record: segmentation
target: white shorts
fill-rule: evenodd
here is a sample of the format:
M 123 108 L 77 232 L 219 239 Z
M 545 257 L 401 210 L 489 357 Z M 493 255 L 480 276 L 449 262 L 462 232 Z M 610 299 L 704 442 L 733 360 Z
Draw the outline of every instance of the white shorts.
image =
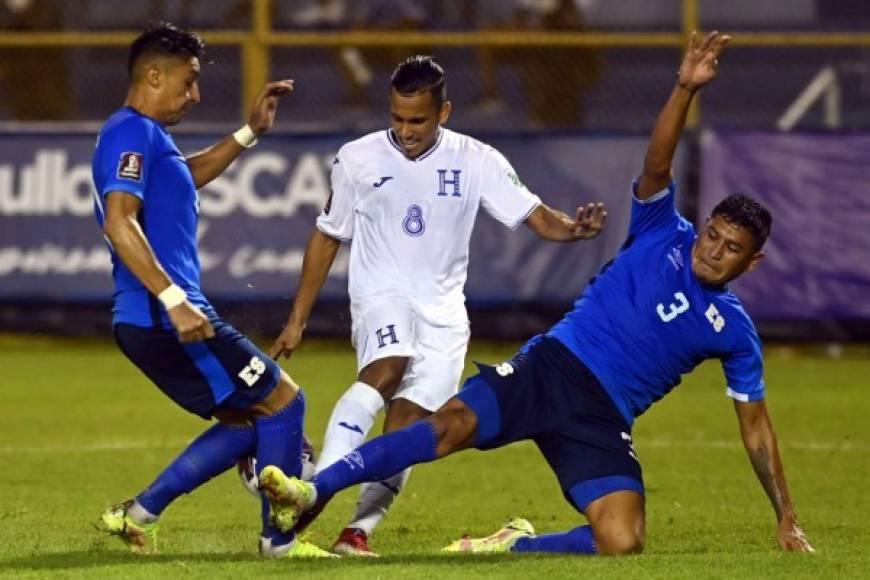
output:
M 384 358 L 396 356 L 409 358 L 408 366 L 394 398 L 406 399 L 430 411 L 435 411 L 458 391 L 458 386 L 464 366 L 470 331 L 468 323 L 446 326 L 433 324 L 423 318 L 411 303 L 400 301 L 389 301 L 367 308 L 353 323 L 352 339 L 357 352 L 358 372 L 374 361 Z

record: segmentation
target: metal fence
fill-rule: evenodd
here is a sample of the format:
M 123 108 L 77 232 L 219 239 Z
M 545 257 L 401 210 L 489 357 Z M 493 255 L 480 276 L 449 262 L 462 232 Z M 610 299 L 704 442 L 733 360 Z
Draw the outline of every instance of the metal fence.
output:
M 209 48 L 202 81 L 203 101 L 189 119 L 202 122 L 236 121 L 267 78 L 288 77 L 297 80 L 297 90 L 278 120 L 286 127 L 359 132 L 383 125 L 387 75 L 401 58 L 419 51 L 434 54 L 447 69 L 449 90 L 456 112 L 451 124 L 465 130 L 539 130 L 634 131 L 648 129 L 666 90 L 662 85 L 673 72 L 690 31 L 719 28 L 735 36 L 715 90 L 705 92 L 689 123 L 744 128 L 773 128 L 809 87 L 793 116 L 795 127 L 870 128 L 870 4 L 861 0 L 766 0 L 761 8 L 752 0 L 619 0 L 186 0 L 4 0 L 0 5 L 0 118 L 12 121 L 101 120 L 123 101 L 127 83 L 125 68 L 127 46 L 148 21 L 167 20 L 201 31 Z M 828 75 L 810 87 L 824 70 Z

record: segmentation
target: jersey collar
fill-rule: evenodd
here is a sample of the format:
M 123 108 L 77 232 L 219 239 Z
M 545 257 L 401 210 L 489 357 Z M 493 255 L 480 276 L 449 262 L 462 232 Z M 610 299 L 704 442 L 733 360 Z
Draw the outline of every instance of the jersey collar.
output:
M 392 129 L 386 130 L 388 142 L 407 160 L 413 162 L 419 162 L 432 154 L 439 147 L 444 135 L 444 129 L 439 126 L 438 130 L 438 134 L 435 141 L 430 148 L 425 151 L 415 159 L 409 159 L 405 156 L 404 152 L 395 135 Z

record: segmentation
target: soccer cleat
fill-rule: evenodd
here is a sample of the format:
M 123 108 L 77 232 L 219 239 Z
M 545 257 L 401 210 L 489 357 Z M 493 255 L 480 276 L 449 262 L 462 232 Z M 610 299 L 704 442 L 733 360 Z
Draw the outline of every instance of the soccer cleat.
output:
M 265 466 L 260 475 L 260 488 L 265 494 L 270 505 L 270 518 L 273 525 L 283 532 L 287 532 L 293 529 L 302 513 L 314 506 L 316 495 L 314 485 L 294 477 L 288 477 L 276 466 Z
M 505 526 L 490 536 L 483 538 L 470 538 L 466 536 L 459 540 L 453 542 L 442 550 L 442 552 L 493 553 L 504 553 L 509 552 L 518 539 L 525 537 L 532 537 L 535 533 L 531 523 L 524 519 L 518 518 L 508 522 Z
M 380 557 L 377 553 L 373 552 L 368 545 L 368 536 L 363 530 L 356 528 L 344 528 L 332 548 L 332 553 L 348 556 L 371 557 Z
M 157 552 L 157 534 L 159 526 L 157 522 L 145 524 L 134 521 L 127 512 L 134 500 L 128 500 L 120 504 L 111 507 L 104 511 L 97 525 L 98 528 L 120 538 L 134 553 L 143 554 L 152 554 Z
M 273 547 L 270 542 L 267 545 L 261 537 L 259 548 L 260 554 L 266 557 L 271 558 L 338 558 L 339 556 L 323 549 L 310 542 L 304 541 L 298 538 L 294 540 L 291 546 L 287 551 L 283 550 L 279 547 Z

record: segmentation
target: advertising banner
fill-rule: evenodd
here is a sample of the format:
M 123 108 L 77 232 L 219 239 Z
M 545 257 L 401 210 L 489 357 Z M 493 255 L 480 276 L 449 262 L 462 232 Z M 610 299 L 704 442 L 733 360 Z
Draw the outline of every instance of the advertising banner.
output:
M 771 320 L 816 320 L 870 319 L 870 200 L 870 135 L 847 135 L 742 133 L 738 134 L 705 132 L 702 136 L 701 190 L 699 203 L 700 215 L 706 216 L 721 198 L 732 192 L 749 193 L 768 207 L 773 217 L 772 234 L 764 249 L 766 256 L 757 270 L 736 281 L 732 286 L 755 318 Z
M 502 137 L 487 140 L 512 162 L 521 180 L 549 205 L 571 214 L 580 203 L 603 200 L 609 207 L 608 227 L 597 240 L 568 245 L 542 241 L 524 226 L 512 232 L 480 210 L 473 238 L 466 295 L 473 302 L 501 304 L 526 301 L 569 304 L 603 263 L 612 257 L 626 234 L 631 180 L 640 171 L 647 137 L 549 136 Z M 298 281 L 305 246 L 317 216 L 330 196 L 329 173 L 336 150 L 353 137 L 344 135 L 293 136 L 267 134 L 254 149 L 245 153 L 222 175 L 200 191 L 199 242 L 205 295 L 222 301 L 290 298 Z M 0 134 L 0 300 L 104 300 L 111 296 L 110 262 L 107 247 L 94 219 L 90 162 L 95 140 L 93 133 L 35 134 Z M 322 295 L 328 299 L 346 299 L 347 249 L 340 253 Z M 213 144 L 220 135 L 181 135 L 176 138 L 183 152 L 192 152 Z M 433 173 L 433 194 L 438 191 L 437 175 Z

